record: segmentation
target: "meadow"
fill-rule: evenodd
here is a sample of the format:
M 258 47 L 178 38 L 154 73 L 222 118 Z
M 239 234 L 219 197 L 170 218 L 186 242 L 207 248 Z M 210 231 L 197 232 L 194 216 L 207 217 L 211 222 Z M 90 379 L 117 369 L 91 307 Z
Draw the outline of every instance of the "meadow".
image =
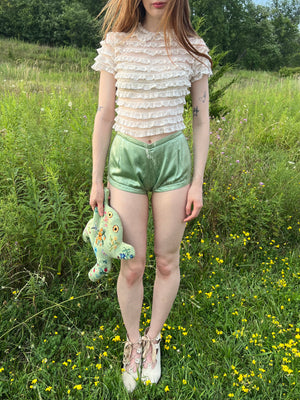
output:
M 81 238 L 83 228 L 92 215 L 88 202 L 91 178 L 91 137 L 97 102 L 98 74 L 89 69 L 96 52 L 68 48 L 56 49 L 9 40 L 0 40 L 0 273 L 0 394 L 2 399 L 108 400 L 123 399 L 223 400 L 227 399 L 300 400 L 300 292 L 300 252 L 299 241 L 300 219 L 300 80 L 296 77 L 281 77 L 276 73 L 233 70 L 222 78 L 224 82 L 237 78 L 223 98 L 230 112 L 222 117 L 211 119 L 211 143 L 205 178 L 204 207 L 198 219 L 187 225 L 181 252 L 181 286 L 172 311 L 162 331 L 162 379 L 154 386 L 139 384 L 133 394 L 128 395 L 121 381 L 123 342 L 126 337 L 116 296 L 118 261 L 109 275 L 97 284 L 88 281 L 87 272 L 95 262 L 92 250 Z M 150 213 L 144 303 L 141 321 L 143 329 L 148 325 L 151 313 L 151 295 L 155 269 L 153 250 L 153 232 Z M 187 137 L 192 148 L 191 110 L 187 108 L 185 115 Z

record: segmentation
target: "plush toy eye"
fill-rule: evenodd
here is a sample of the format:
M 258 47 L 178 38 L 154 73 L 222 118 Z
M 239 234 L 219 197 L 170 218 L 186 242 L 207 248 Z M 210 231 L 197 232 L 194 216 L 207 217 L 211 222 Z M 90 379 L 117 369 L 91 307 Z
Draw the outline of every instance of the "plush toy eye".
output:
M 119 230 L 119 229 L 118 225 L 114 225 L 113 228 L 113 232 L 117 233 Z
M 108 217 L 111 218 L 112 218 L 113 214 L 112 212 L 108 212 Z

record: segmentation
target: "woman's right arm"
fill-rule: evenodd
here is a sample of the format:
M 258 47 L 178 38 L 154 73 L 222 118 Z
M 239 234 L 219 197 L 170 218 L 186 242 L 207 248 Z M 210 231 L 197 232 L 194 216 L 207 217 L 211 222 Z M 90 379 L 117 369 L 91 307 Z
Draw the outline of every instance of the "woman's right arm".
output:
M 93 150 L 92 154 L 93 160 L 92 185 L 90 197 L 90 204 L 93 210 L 97 207 L 100 215 L 103 216 L 103 210 L 104 192 L 103 185 L 104 171 L 108 149 L 110 144 L 112 128 L 114 122 L 115 114 L 116 81 L 114 75 L 105 71 L 101 71 L 100 77 L 98 109 L 95 117 L 92 144 Z

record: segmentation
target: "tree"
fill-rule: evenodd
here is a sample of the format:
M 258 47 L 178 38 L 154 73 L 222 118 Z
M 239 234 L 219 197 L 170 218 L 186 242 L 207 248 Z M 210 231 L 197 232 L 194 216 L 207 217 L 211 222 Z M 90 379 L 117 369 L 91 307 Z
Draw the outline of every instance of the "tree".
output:
M 228 52 L 223 62 L 230 62 L 242 67 L 250 69 L 278 69 L 284 65 L 294 65 L 300 57 L 295 54 L 299 52 L 300 44 L 299 24 L 300 20 L 300 7 L 299 0 L 273 0 L 269 7 L 256 5 L 250 0 L 190 0 L 193 19 L 204 16 L 206 29 L 203 33 L 203 38 L 211 48 L 216 46 L 219 52 Z
M 223 63 L 223 59 L 226 57 L 227 53 L 225 52 L 220 52 L 216 53 L 215 48 L 211 50 L 210 55 L 212 57 L 213 65 L 213 74 L 211 78 L 210 76 L 209 83 L 210 100 L 209 111 L 211 118 L 219 117 L 224 115 L 230 111 L 226 105 L 222 101 L 224 95 L 227 89 L 235 82 L 235 77 L 225 84 L 221 83 L 220 85 L 220 80 L 224 74 L 232 69 L 232 65 L 229 63 Z M 198 36 L 203 37 L 201 32 L 204 24 L 204 19 L 194 16 L 193 20 L 193 24 L 195 31 L 200 35 Z M 187 107 L 191 107 L 191 94 L 187 98 Z
M 190 0 L 193 24 L 197 25 L 199 18 L 204 18 L 205 22 L 201 27 L 202 35 L 209 48 L 215 48 L 218 53 L 227 55 L 220 61 L 222 65 L 229 63 L 248 69 L 278 69 L 283 66 L 299 66 L 300 34 L 299 30 L 300 20 L 300 5 L 299 0 L 272 0 L 268 6 L 258 6 L 251 0 Z M 67 45 L 96 47 L 100 39 L 100 22 L 96 17 L 107 2 L 106 0 L 100 0 L 96 2 L 92 0 L 0 0 L 0 35 L 7 37 L 15 37 L 28 41 L 51 45 Z
M 92 18 L 87 9 L 84 8 L 81 4 L 72 2 L 72 4 L 65 5 L 62 13 L 56 17 L 56 28 L 54 36 L 55 42 L 56 43 L 81 47 L 96 47 L 99 41 L 100 27 L 96 19 Z
M 92 16 L 93 17 L 97 17 L 97 16 L 100 12 L 107 2 L 106 0 L 95 1 L 93 0 L 79 0 L 79 1 L 83 6 L 83 7 L 87 9 Z
M 279 16 L 281 15 L 286 17 L 290 20 L 292 24 L 296 25 L 300 25 L 300 5 L 299 0 L 272 0 L 271 4 L 272 16 L 274 17 Z
M 270 19 L 270 14 L 268 8 L 261 6 L 257 6 L 250 3 L 248 5 L 247 17 L 241 35 L 241 42 L 243 45 L 243 52 L 238 60 L 238 64 L 243 67 L 250 69 L 264 69 L 262 70 L 278 69 L 280 65 L 281 56 L 279 47 L 275 33 L 274 27 Z
M 285 0 L 281 1 L 277 0 L 273 0 L 270 15 L 271 20 L 274 27 L 276 38 L 280 48 L 281 58 L 281 66 L 292 64 L 292 59 L 296 59 L 294 54 L 299 53 L 300 45 L 300 35 L 299 31 L 300 17 L 300 2 L 295 0 L 289 1 Z
M 99 40 L 99 24 L 79 2 L 70 0 L 9 0 L 0 0 L 0 35 L 7 37 L 15 37 L 27 41 L 51 45 L 63 45 L 88 46 L 95 47 Z
M 245 6 L 246 0 L 191 0 L 190 2 L 192 15 L 192 20 L 198 17 L 203 17 L 205 22 L 205 31 L 203 32 L 203 36 L 209 47 L 217 46 L 219 51 L 228 51 L 230 52 L 225 60 L 233 61 L 236 57 L 233 47 L 234 42 L 239 42 L 239 34 L 242 30 L 246 10 Z

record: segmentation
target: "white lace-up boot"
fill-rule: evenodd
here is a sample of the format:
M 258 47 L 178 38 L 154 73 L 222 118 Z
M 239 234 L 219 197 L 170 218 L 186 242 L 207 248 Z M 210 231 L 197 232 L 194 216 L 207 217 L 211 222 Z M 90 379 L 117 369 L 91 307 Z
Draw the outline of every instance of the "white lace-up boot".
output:
M 134 343 L 130 342 L 127 336 L 127 340 L 124 347 L 123 366 L 124 369 L 122 375 L 123 382 L 128 392 L 133 392 L 137 385 L 137 381 L 140 375 L 142 352 L 142 342 L 141 337 L 138 342 Z
M 161 376 L 161 356 L 160 345 L 161 337 L 160 333 L 155 339 L 150 339 L 147 335 L 149 328 L 146 328 L 145 334 L 142 338 L 143 352 L 143 360 L 141 380 L 145 383 L 150 381 L 152 383 L 157 383 Z M 151 355 L 151 363 L 147 359 L 150 353 Z

